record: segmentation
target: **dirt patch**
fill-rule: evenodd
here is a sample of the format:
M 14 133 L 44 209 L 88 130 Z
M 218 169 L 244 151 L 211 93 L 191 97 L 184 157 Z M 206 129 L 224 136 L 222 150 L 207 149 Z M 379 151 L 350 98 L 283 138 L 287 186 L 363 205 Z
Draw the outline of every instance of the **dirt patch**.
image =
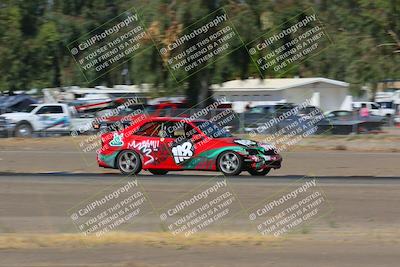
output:
M 311 136 L 302 139 L 294 145 L 289 147 L 286 151 L 306 151 L 337 150 L 360 151 L 383 152 L 400 152 L 400 130 L 398 134 L 380 134 L 358 135 L 339 136 L 329 135 L 321 135 Z M 0 150 L 10 150 L 14 149 L 29 150 L 43 149 L 44 147 L 49 150 L 72 151 L 81 152 L 92 143 L 95 143 L 98 137 L 94 136 L 78 136 L 74 137 L 68 136 L 63 136 L 59 137 L 31 138 L 6 138 L 0 139 Z M 251 139 L 258 141 L 270 140 L 268 135 L 258 135 L 254 137 L 247 135 L 235 135 L 239 137 Z M 95 149 L 90 150 L 95 152 Z

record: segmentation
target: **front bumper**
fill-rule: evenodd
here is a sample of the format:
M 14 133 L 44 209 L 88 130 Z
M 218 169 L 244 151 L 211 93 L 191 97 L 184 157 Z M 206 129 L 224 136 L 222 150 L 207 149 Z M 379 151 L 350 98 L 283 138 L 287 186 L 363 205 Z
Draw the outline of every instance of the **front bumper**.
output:
M 271 155 L 257 154 L 259 155 L 250 155 L 244 158 L 244 162 L 246 166 L 246 167 L 258 170 L 268 168 L 278 169 L 281 168 L 281 164 L 283 160 L 281 156 L 279 154 Z
M 7 122 L 4 120 L 0 120 L 0 136 L 10 137 L 13 136 L 14 131 L 15 127 L 15 125 L 16 124 Z

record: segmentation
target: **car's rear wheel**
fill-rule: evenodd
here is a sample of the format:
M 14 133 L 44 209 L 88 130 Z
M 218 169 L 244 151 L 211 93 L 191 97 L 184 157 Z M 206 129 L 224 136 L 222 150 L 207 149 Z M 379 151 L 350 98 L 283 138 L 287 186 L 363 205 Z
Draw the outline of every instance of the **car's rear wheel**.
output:
M 219 170 L 225 175 L 239 175 L 242 170 L 243 161 L 242 157 L 238 154 L 232 151 L 226 151 L 221 154 L 218 158 L 217 162 Z
M 149 170 L 149 172 L 155 175 L 164 175 L 168 173 L 168 171 L 164 170 L 153 169 Z
M 271 169 L 272 168 L 268 168 L 257 170 L 248 168 L 250 169 L 247 170 L 251 175 L 256 176 L 263 176 L 269 173 Z
M 117 158 L 116 164 L 118 168 L 122 174 L 132 175 L 136 174 L 140 172 L 142 167 L 140 156 L 134 151 L 129 150 L 125 150 L 120 153 Z

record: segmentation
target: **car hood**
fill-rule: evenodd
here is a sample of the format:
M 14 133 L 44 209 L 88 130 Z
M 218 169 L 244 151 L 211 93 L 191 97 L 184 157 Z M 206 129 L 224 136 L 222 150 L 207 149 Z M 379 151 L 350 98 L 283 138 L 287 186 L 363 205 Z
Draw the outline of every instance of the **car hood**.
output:
M 27 118 L 29 115 L 30 117 L 30 113 L 22 112 L 15 112 L 11 113 L 7 113 L 0 115 L 0 117 L 7 118 L 5 119 L 15 120 Z
M 247 148 L 259 148 L 261 147 L 267 150 L 271 149 L 275 149 L 274 146 L 268 143 L 262 142 L 258 142 L 253 140 L 240 138 L 236 137 L 229 137 L 225 138 L 219 138 L 217 139 L 228 144 L 232 145 L 236 145 L 241 146 Z

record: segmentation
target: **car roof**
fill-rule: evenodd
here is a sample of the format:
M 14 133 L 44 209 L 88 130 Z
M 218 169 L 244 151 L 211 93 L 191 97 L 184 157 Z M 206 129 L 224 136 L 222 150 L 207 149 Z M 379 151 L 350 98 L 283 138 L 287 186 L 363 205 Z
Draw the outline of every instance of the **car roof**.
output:
M 278 103 L 276 104 L 267 104 L 257 105 L 253 106 L 253 108 L 262 107 L 270 107 L 285 106 L 294 106 L 294 104 L 292 103 Z
M 345 110 L 332 110 L 327 112 L 330 112 L 328 113 L 339 112 L 346 112 L 350 113 L 353 111 Z
M 151 121 L 170 121 L 177 122 L 181 121 L 198 122 L 204 122 L 208 120 L 202 119 L 194 119 L 187 117 L 149 117 L 148 120 Z

